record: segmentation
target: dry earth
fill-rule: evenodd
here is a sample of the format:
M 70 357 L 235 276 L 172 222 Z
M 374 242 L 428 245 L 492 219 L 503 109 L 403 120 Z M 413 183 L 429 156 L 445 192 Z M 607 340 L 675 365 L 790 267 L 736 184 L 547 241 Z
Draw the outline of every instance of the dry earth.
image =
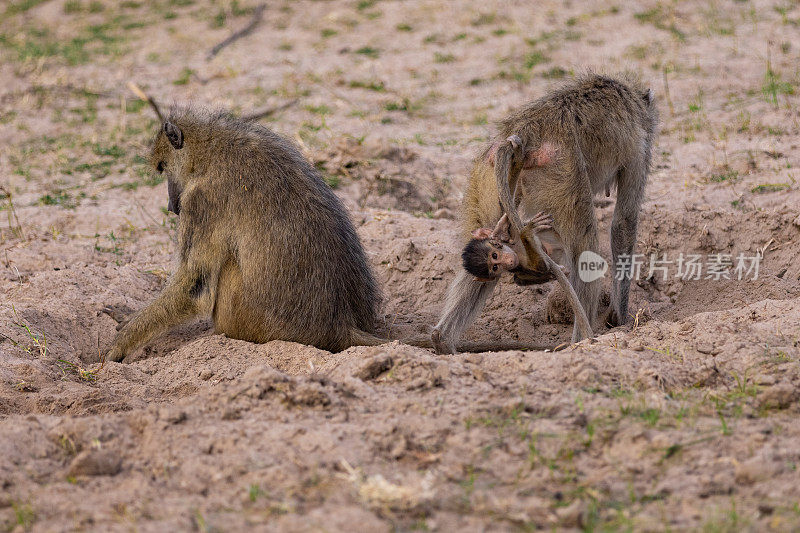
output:
M 211 47 L 250 21 L 255 0 L 159 0 L 155 1 L 15 0 L 0 5 L 0 176 L 3 188 L 0 229 L 0 530 L 275 531 L 533 530 L 543 528 L 730 531 L 800 529 L 800 260 L 800 149 L 800 5 L 795 1 L 574 2 L 386 0 L 269 2 L 256 31 L 206 59 Z M 505 112 L 586 69 L 636 71 L 652 85 L 663 118 L 639 234 L 638 252 L 648 254 L 763 254 L 758 279 L 694 280 L 643 276 L 633 289 L 631 323 L 559 352 L 523 351 L 441 356 L 396 342 L 334 354 L 283 341 L 257 345 L 213 335 L 207 322 L 192 323 L 152 342 L 124 364 L 99 364 L 98 349 L 108 346 L 116 324 L 101 307 L 139 308 L 158 293 L 169 273 L 175 218 L 166 214 L 166 187 L 141 160 L 157 122 L 125 87 L 132 80 L 162 101 L 192 102 L 244 112 L 289 104 L 262 121 L 297 142 L 347 203 L 386 294 L 384 333 L 425 332 L 435 322 L 457 265 L 455 219 L 471 158 Z M 523 289 L 506 282 L 467 336 L 472 340 L 516 339 L 550 347 L 567 340 L 571 325 L 547 323 L 544 308 L 549 287 Z M 596 211 L 606 234 L 613 209 L 613 197 Z

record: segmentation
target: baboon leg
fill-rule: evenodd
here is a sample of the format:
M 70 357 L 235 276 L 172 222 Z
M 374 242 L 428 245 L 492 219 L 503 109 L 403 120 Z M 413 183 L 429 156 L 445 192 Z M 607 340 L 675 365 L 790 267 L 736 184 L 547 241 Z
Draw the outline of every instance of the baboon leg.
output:
M 631 278 L 633 274 L 632 260 L 637 237 L 637 231 L 640 208 L 643 198 L 646 181 L 646 174 L 647 162 L 643 157 L 620 170 L 618 177 L 616 204 L 612 222 L 610 239 L 612 255 L 612 262 L 610 270 L 613 277 L 611 295 L 611 304 L 612 308 L 608 319 L 609 325 L 616 326 L 626 323 L 628 319 L 628 307 Z
M 592 230 L 587 230 L 586 234 L 576 245 L 571 251 L 570 256 L 571 260 L 569 280 L 575 291 L 581 304 L 585 311 L 590 323 L 594 330 L 594 322 L 597 315 L 597 311 L 602 288 L 602 279 L 592 281 L 587 283 L 581 280 L 578 268 L 578 262 L 580 254 L 585 251 L 592 251 L 598 253 L 599 249 L 596 225 L 593 224 Z M 574 324 L 572 338 L 572 342 L 578 342 L 584 338 L 580 335 L 576 318 Z
M 569 273 L 569 283 L 573 288 L 592 328 L 596 317 L 602 284 L 602 280 L 597 280 L 587 283 L 581 279 L 579 269 L 579 257 L 585 251 L 599 252 L 597 225 L 589 181 L 580 151 L 576 148 L 574 152 L 577 160 L 575 169 L 566 168 L 559 174 L 564 177 L 554 184 L 550 193 L 541 195 L 541 203 L 539 209 L 552 215 L 558 233 L 562 238 L 566 253 L 564 255 Z M 578 342 L 583 338 L 580 334 L 578 324 L 573 312 L 573 326 L 572 342 Z
M 462 269 L 459 269 L 457 276 L 449 288 L 442 316 L 439 322 L 433 330 L 432 340 L 437 353 L 456 353 L 456 343 L 463 333 L 480 313 L 498 281 L 482 282 L 476 281 L 473 276 Z
M 125 326 L 117 333 L 112 348 L 106 353 L 106 359 L 112 361 L 120 361 L 131 352 L 158 334 L 187 321 L 196 315 L 210 313 L 215 297 L 219 268 L 193 261 L 191 256 L 196 254 L 192 249 L 189 261 L 181 265 L 158 297 L 146 307 L 135 314 Z M 202 257 L 202 252 L 195 255 Z

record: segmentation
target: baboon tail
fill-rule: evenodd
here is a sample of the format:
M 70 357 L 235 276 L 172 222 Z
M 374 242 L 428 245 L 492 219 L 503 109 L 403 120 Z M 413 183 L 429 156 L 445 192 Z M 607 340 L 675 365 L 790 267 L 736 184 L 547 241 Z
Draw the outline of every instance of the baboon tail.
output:
M 459 347 L 461 352 L 491 352 L 517 350 L 524 351 L 541 351 L 555 348 L 550 344 L 537 344 L 505 340 L 494 341 L 460 342 Z M 411 337 L 398 339 L 392 339 L 379 337 L 354 327 L 350 332 L 351 338 L 351 346 L 376 346 L 397 340 L 404 344 L 421 348 L 436 349 L 432 340 L 429 335 L 419 335 Z
M 382 338 L 357 328 L 351 328 L 349 335 L 349 346 L 375 346 L 391 342 L 391 339 Z
M 350 331 L 350 346 L 375 346 L 392 342 L 396 340 L 404 344 L 424 348 L 433 348 L 433 343 L 429 336 L 425 335 L 420 335 L 413 337 L 397 339 L 393 339 L 380 337 L 353 327 Z

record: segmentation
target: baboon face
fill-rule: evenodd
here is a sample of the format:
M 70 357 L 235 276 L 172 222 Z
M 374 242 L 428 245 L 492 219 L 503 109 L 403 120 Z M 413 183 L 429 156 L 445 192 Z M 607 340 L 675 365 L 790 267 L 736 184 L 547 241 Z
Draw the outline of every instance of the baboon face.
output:
M 488 239 L 472 239 L 465 247 L 462 253 L 462 263 L 465 269 L 474 276 L 476 280 L 484 282 L 496 280 L 504 271 L 512 271 L 519 266 L 519 260 L 517 254 L 508 246 L 501 242 Z
M 166 176 L 168 183 L 168 210 L 178 215 L 180 211 L 180 197 L 184 187 L 182 179 L 185 174 L 182 170 L 184 140 L 182 130 L 176 125 L 168 121 L 163 124 L 156 137 L 151 153 L 150 161 L 155 171 Z

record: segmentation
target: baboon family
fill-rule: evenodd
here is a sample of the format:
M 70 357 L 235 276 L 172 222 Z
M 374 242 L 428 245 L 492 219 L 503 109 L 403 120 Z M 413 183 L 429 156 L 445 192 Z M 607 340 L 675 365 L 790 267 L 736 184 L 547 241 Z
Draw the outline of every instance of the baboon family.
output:
M 212 316 L 215 332 L 258 343 L 282 338 L 336 352 L 355 345 L 387 342 L 373 334 L 382 297 L 346 208 L 291 141 L 256 123 L 191 108 L 175 108 L 164 118 L 151 100 L 161 122 L 150 152 L 151 167 L 168 178 L 169 210 L 178 215 L 177 249 L 178 267 L 157 299 L 121 324 L 106 357 L 118 362 L 157 334 L 197 316 Z M 617 198 L 611 230 L 612 265 L 618 265 L 618 257 L 632 254 L 658 117 L 651 92 L 636 81 L 587 74 L 512 113 L 500 123 L 499 132 L 474 161 L 462 209 L 462 265 L 449 289 L 442 315 L 430 338 L 413 344 L 432 346 L 439 353 L 456 351 L 462 333 L 481 311 L 503 272 L 511 272 L 517 285 L 541 284 L 556 278 L 570 299 L 575 317 L 572 342 L 591 336 L 600 297 L 600 281 L 584 282 L 577 271 L 581 252 L 598 252 L 597 222 L 593 210 L 593 195 L 616 186 Z M 630 275 L 616 275 L 612 283 L 610 325 L 620 325 L 627 321 Z

